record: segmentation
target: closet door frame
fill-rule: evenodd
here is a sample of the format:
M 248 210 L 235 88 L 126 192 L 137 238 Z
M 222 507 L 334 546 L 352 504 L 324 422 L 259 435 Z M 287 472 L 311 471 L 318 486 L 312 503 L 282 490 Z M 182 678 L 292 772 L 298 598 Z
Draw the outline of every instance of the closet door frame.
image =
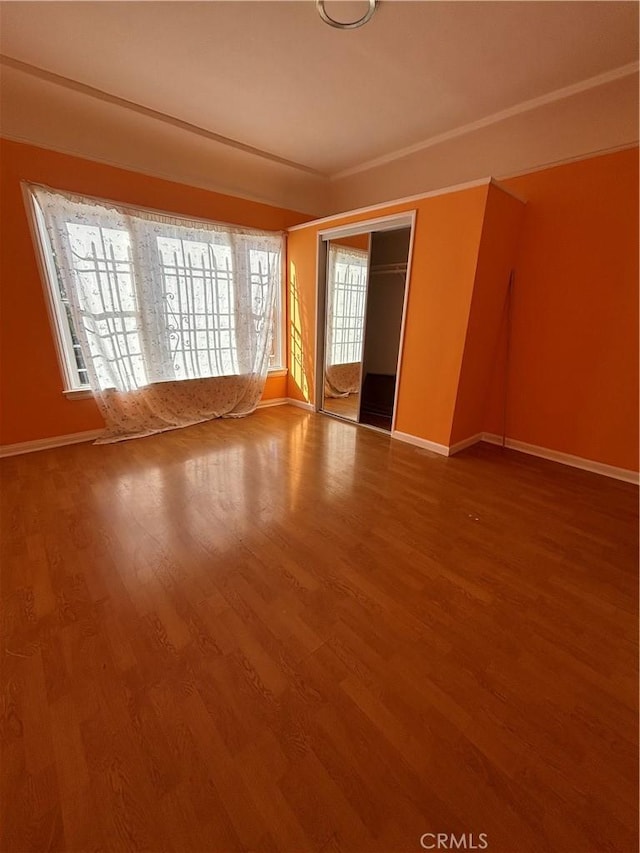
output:
M 314 375 L 314 411 L 323 411 L 325 364 L 326 334 L 328 251 L 327 247 L 330 240 L 368 232 L 380 232 L 410 228 L 410 236 L 404 292 L 401 328 L 396 369 L 396 377 L 391 434 L 396 430 L 396 412 L 400 382 L 405 330 L 415 231 L 416 209 L 384 217 L 354 222 L 346 225 L 320 230 L 317 234 L 316 319 L 316 353 Z M 364 329 L 363 331 L 363 356 L 364 354 Z M 366 308 L 365 310 L 365 331 L 366 329 Z M 367 278 L 367 290 L 370 283 Z

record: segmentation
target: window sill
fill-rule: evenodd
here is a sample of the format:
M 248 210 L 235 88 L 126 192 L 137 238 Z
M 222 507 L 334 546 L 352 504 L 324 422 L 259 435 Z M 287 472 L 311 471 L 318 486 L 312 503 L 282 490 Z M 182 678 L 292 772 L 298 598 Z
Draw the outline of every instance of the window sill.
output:
M 80 389 L 64 390 L 63 393 L 66 398 L 71 400 L 80 399 L 91 398 L 93 397 L 93 393 L 89 387 L 85 389 Z
M 91 398 L 94 396 L 90 388 L 78 389 L 64 390 L 63 393 L 66 399 L 73 400 Z M 268 371 L 268 377 L 282 377 L 288 375 L 288 368 L 275 368 Z

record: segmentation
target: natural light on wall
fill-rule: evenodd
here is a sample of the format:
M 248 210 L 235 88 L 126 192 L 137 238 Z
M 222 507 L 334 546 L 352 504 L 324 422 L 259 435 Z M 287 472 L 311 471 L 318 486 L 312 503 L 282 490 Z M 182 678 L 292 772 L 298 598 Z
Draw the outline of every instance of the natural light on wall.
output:
M 307 356 L 304 346 L 303 321 L 297 279 L 296 265 L 292 262 L 290 266 L 290 344 L 291 351 L 290 366 L 292 378 L 304 400 L 310 401 L 310 389 L 307 374 L 306 360 Z

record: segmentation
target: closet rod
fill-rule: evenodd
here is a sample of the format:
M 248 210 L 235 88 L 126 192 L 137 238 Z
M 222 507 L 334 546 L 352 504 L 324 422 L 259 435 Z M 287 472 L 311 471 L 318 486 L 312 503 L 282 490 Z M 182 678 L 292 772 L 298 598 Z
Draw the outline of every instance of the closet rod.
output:
M 386 264 L 372 265 L 371 269 L 371 273 L 386 273 L 390 272 L 395 273 L 406 273 L 407 269 L 407 263 L 396 263 L 394 264 Z

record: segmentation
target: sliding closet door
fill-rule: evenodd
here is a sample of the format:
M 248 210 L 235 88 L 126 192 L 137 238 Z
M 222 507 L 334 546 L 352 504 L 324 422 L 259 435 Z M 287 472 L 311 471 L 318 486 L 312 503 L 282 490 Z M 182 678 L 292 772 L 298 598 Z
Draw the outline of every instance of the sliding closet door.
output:
M 326 324 L 325 333 L 322 411 L 353 421 L 358 421 L 369 260 L 369 233 L 365 232 L 340 239 L 327 241 L 326 299 L 325 304 Z
M 391 431 L 396 384 L 411 228 L 372 233 L 370 253 L 370 265 L 368 286 L 359 421 Z

